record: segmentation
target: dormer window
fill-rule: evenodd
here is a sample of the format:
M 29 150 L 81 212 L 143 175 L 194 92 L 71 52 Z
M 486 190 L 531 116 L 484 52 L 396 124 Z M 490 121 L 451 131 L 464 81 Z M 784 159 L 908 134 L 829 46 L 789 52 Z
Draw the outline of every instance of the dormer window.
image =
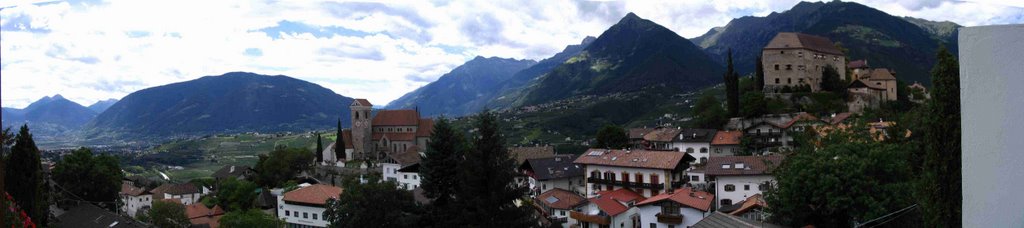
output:
M 722 164 L 721 167 L 723 169 L 729 169 L 731 168 L 731 164 Z
M 745 168 L 745 164 L 743 163 L 735 163 L 735 166 L 733 166 L 737 169 L 743 169 Z

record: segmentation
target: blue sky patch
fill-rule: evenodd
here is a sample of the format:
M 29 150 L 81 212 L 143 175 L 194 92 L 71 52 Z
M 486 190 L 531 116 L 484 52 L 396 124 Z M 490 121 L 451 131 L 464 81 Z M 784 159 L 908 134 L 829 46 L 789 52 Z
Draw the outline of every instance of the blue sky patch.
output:
M 261 49 L 257 48 L 248 48 L 244 50 L 244 55 L 252 57 L 258 57 L 263 55 L 263 53 Z
M 264 28 L 256 31 L 263 32 L 274 39 L 280 39 L 282 34 L 299 34 L 308 33 L 318 38 L 325 38 L 332 37 L 336 35 L 346 36 L 363 37 L 373 34 L 365 32 L 350 29 L 338 26 L 314 26 L 299 22 L 295 22 L 286 20 L 283 20 L 278 22 L 277 26 Z

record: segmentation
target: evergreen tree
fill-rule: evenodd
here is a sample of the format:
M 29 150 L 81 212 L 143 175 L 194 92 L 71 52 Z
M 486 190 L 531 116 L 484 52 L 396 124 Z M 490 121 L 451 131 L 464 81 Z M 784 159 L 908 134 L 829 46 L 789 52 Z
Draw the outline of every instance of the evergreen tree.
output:
M 111 155 L 94 155 L 91 150 L 83 147 L 74 151 L 69 155 L 64 156 L 56 165 L 53 171 L 53 178 L 62 188 L 75 195 L 70 197 L 96 202 L 115 202 L 119 197 L 118 193 L 121 189 L 122 181 L 124 177 L 120 167 L 120 162 L 118 158 Z M 116 209 L 117 204 L 109 203 L 100 205 L 110 210 Z
M 424 195 L 432 200 L 428 210 L 427 222 L 439 227 L 449 227 L 454 225 L 445 223 L 453 220 L 458 216 L 457 211 L 452 204 L 459 185 L 458 170 L 463 155 L 467 149 L 467 143 L 464 136 L 451 125 L 449 120 L 442 117 L 437 119 L 426 149 L 420 163 L 419 173 L 421 178 L 421 187 L 424 191 Z
M 340 161 L 344 159 L 348 159 L 345 156 L 345 146 L 343 138 L 343 133 L 340 119 L 339 117 L 337 124 L 336 140 L 334 150 L 337 159 Z
M 743 107 L 740 114 L 744 117 L 758 117 L 768 113 L 767 100 L 763 93 L 759 92 L 753 92 L 749 93 L 744 93 L 742 103 Z
M 323 161 L 323 154 L 322 141 L 320 133 L 317 133 L 316 136 L 317 136 L 316 149 L 316 160 L 318 163 L 322 163 Z
M 930 227 L 962 227 L 961 212 L 962 195 L 961 180 L 961 146 L 959 65 L 954 56 L 943 46 L 938 51 L 937 62 L 932 71 L 932 80 L 933 84 L 932 97 L 929 101 L 929 112 L 923 146 L 925 158 L 924 163 L 924 186 L 920 187 L 923 196 L 922 205 L 924 210 L 926 225 Z
M 764 88 L 765 79 L 764 78 L 764 68 L 761 55 L 756 58 L 756 66 L 754 80 L 755 78 L 755 92 L 762 92 Z
M 845 86 L 839 75 L 837 69 L 830 65 L 826 65 L 821 77 L 820 88 L 821 90 L 833 92 L 837 94 L 843 94 L 845 91 Z
M 332 228 L 393 227 L 416 227 L 420 212 L 414 201 L 412 193 L 398 188 L 393 181 L 380 181 L 372 179 L 367 183 L 347 182 L 344 193 L 337 197 L 337 200 L 329 200 L 324 215 Z
M 466 227 L 488 227 L 497 225 L 504 227 L 527 227 L 536 226 L 530 212 L 531 208 L 524 203 L 517 205 L 521 197 L 527 194 L 527 189 L 514 183 L 515 169 L 515 160 L 511 157 L 501 134 L 497 116 L 489 110 L 485 110 L 475 118 L 474 123 L 477 132 L 474 136 L 474 141 L 472 149 L 466 152 L 464 161 L 459 167 L 459 177 L 462 181 L 456 195 L 456 199 L 462 212 L 458 222 L 459 226 Z
M 596 133 L 596 142 L 593 148 L 606 148 L 621 149 L 627 147 L 629 143 L 628 135 L 625 129 L 621 127 L 614 125 L 606 125 Z
M 728 120 L 726 111 L 723 109 L 721 104 L 714 95 L 709 93 L 702 96 L 696 103 L 691 111 L 694 121 L 693 127 L 702 128 L 720 129 Z M 744 93 L 745 97 L 749 93 Z
M 285 223 L 274 216 L 264 213 L 262 211 L 255 209 L 249 209 L 251 210 L 239 211 L 232 211 L 225 214 L 219 221 L 220 226 L 226 228 L 272 228 L 285 227 Z
M 43 184 L 43 177 L 40 156 L 40 152 L 34 141 L 27 125 L 23 125 L 20 130 L 15 139 L 15 143 L 11 150 L 5 172 L 6 191 L 12 196 L 14 200 L 32 219 L 35 224 L 42 227 L 46 226 L 48 215 L 48 204 L 45 194 L 46 190 Z
M 156 227 L 163 228 L 182 228 L 189 227 L 191 224 L 186 214 L 186 210 L 184 205 L 176 203 L 159 200 L 153 200 L 151 209 L 148 212 L 148 214 L 143 221 L 151 224 Z
M 739 90 L 738 73 L 734 69 L 734 63 L 733 65 L 731 50 L 729 50 L 727 62 L 727 70 L 723 77 L 726 88 L 726 93 L 728 116 L 730 117 L 734 117 L 739 115 Z

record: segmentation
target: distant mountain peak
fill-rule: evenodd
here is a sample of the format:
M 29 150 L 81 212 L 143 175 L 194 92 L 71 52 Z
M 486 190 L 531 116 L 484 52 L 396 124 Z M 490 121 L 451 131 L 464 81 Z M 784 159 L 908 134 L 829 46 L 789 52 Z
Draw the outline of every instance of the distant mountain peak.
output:
M 65 99 L 62 95 L 58 94 L 55 95 L 51 97 L 51 98 L 55 100 L 60 99 Z
M 580 45 L 586 45 L 591 43 L 597 39 L 596 37 L 592 36 L 587 36 L 581 41 Z

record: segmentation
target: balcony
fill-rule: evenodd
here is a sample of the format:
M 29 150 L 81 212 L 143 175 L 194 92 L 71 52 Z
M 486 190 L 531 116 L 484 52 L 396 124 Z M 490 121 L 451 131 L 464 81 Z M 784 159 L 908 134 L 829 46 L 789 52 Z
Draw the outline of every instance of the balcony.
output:
M 654 189 L 663 189 L 665 185 L 660 183 L 658 184 L 646 183 L 632 182 L 620 181 L 616 181 L 605 179 L 591 177 L 586 179 L 588 183 L 596 184 L 611 185 L 623 187 L 635 188 Z
M 550 217 L 549 220 L 551 223 L 556 224 L 562 224 L 568 222 L 568 217 Z
M 570 217 L 577 220 L 581 222 L 586 222 L 601 225 L 610 225 L 610 219 L 608 216 L 596 215 L 588 215 L 582 212 L 570 211 Z
M 660 223 L 673 224 L 678 224 L 682 223 L 683 217 L 681 214 L 667 214 L 660 213 L 656 214 L 657 221 Z

